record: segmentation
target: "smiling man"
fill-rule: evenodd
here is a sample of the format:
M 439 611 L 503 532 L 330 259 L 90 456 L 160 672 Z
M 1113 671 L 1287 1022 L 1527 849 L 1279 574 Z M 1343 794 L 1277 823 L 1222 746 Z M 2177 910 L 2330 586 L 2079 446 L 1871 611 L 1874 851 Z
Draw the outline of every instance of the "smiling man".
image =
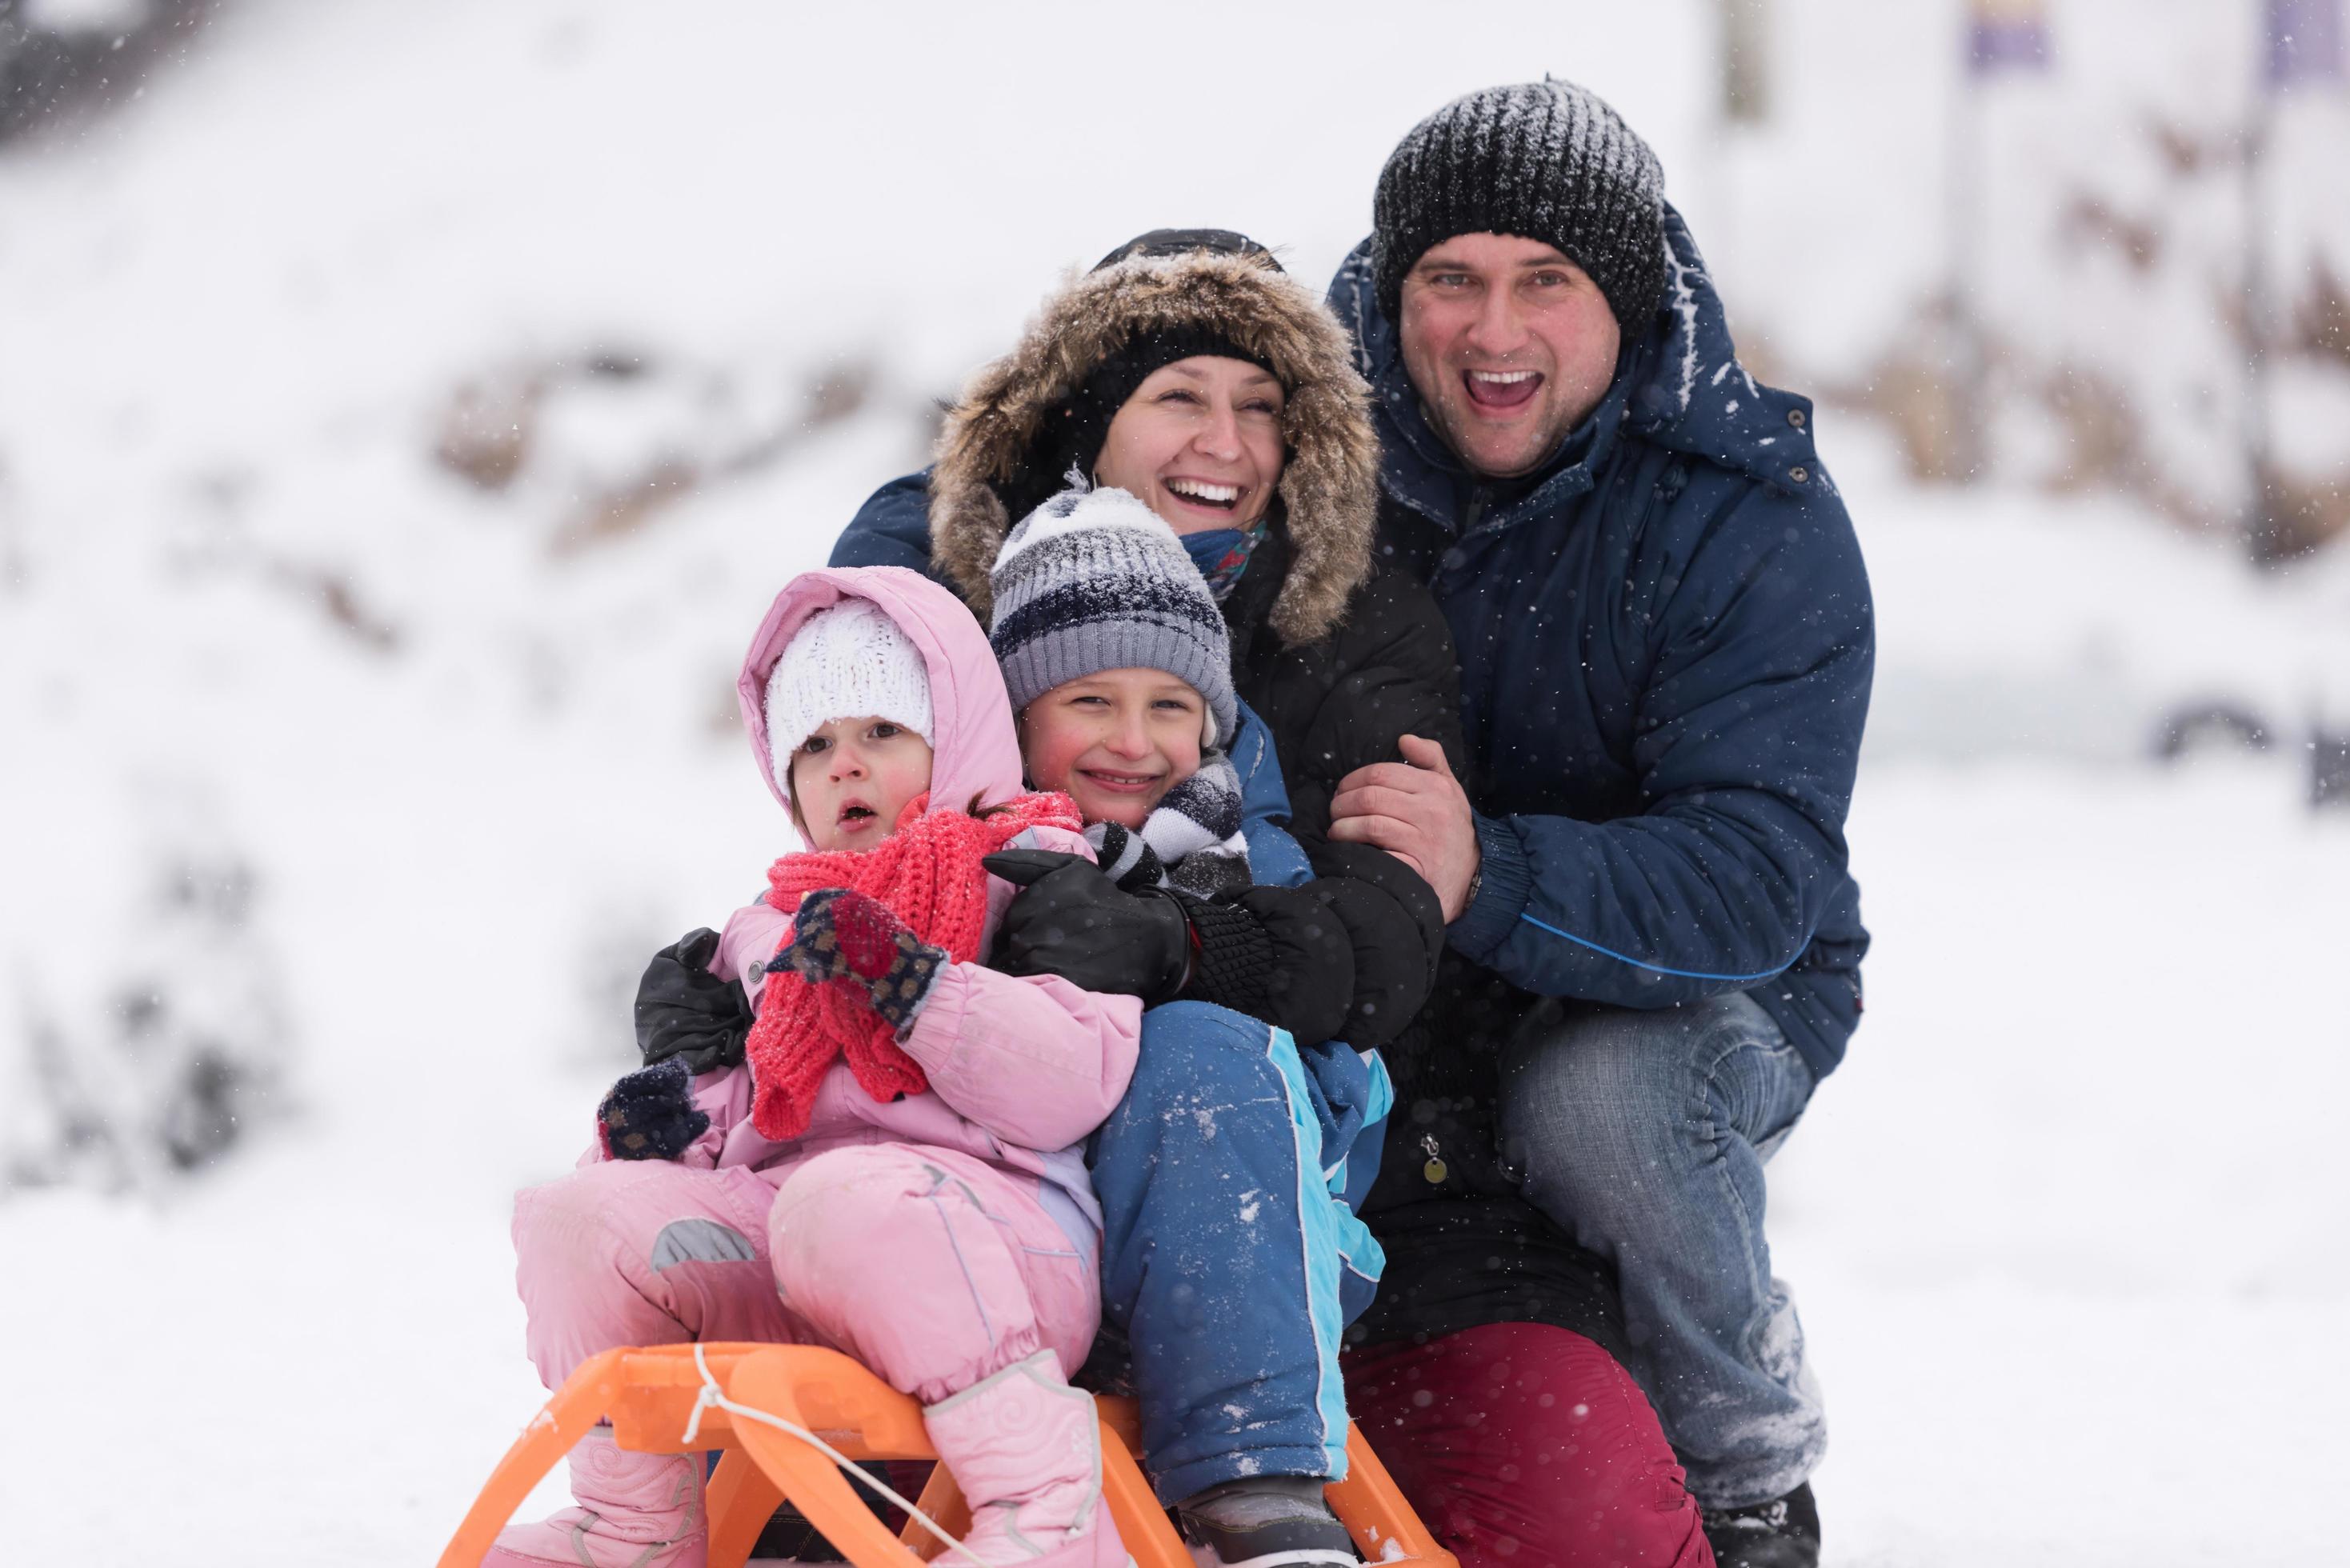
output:
M 1553 244 L 1499 234 L 1452 235 L 1425 252 L 1403 280 L 1405 368 L 1414 387 L 1422 389 L 1423 411 L 1442 440 L 1468 468 L 1492 479 L 1515 478 L 1541 466 L 1597 405 L 1613 378 L 1622 337 L 1606 296 L 1589 274 Z
M 1562 1235 L 1614 1267 L 1626 1362 L 1655 1403 L 1721 1563 L 1752 1568 L 1815 1563 L 1820 1532 L 1809 1483 L 1826 1428 L 1791 1296 L 1771 1270 L 1762 1168 L 1840 1058 L 1860 1012 L 1859 961 L 1866 944 L 1843 833 L 1872 678 L 1872 601 L 1850 521 L 1813 447 L 1809 402 L 1756 383 L 1737 361 L 1717 296 L 1648 146 L 1596 94 L 1549 79 L 1473 93 L 1432 114 L 1398 145 L 1378 180 L 1372 236 L 1346 262 L 1330 292 L 1372 389 L 1382 449 L 1379 535 L 1386 558 L 1430 584 L 1458 643 L 1470 790 L 1443 767 L 1378 763 L 1340 781 L 1331 836 L 1387 847 L 1422 872 L 1443 903 L 1451 950 L 1437 998 L 1388 1055 L 1399 1095 L 1380 1183 L 1363 1212 L 1388 1251 L 1388 1284 L 1356 1336 L 1349 1396 L 1393 1468 L 1464 1560 L 1587 1561 L 1534 1493 L 1563 1490 L 1523 1469 L 1523 1455 L 1575 1451 L 1578 1400 L 1509 1394 L 1546 1362 L 1534 1324 L 1604 1333 Z

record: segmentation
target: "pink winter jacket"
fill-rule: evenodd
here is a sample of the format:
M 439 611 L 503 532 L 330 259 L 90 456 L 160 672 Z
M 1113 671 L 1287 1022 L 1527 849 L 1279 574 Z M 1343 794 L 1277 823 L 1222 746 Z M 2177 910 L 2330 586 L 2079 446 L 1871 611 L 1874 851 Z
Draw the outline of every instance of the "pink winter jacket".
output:
M 1066 1229 L 1080 1220 L 1091 1234 L 1071 1240 L 1097 1246 L 1101 1215 L 1076 1144 L 1105 1120 L 1126 1091 L 1135 1064 L 1142 1008 L 1139 998 L 1087 992 L 1055 976 L 1011 977 L 972 962 L 946 965 L 901 1045 L 929 1076 L 931 1090 L 889 1103 L 876 1102 L 858 1085 L 845 1061 L 836 1061 L 819 1086 L 808 1131 L 785 1144 L 764 1138 L 752 1125 L 753 1078 L 747 1065 L 704 1074 L 695 1081 L 695 1102 L 712 1126 L 681 1158 L 688 1167 L 751 1166 L 778 1186 L 791 1169 L 820 1151 L 861 1143 L 915 1143 L 958 1150 L 1049 1183 L 1046 1205 Z M 740 707 L 763 779 L 788 810 L 787 795 L 772 773 L 764 714 L 765 680 L 795 632 L 811 615 L 847 597 L 870 599 L 907 633 L 927 661 L 935 736 L 931 796 L 939 803 L 998 802 L 1023 792 L 1023 774 L 1009 700 L 991 649 L 971 612 L 946 590 L 906 568 L 870 567 L 812 570 L 795 578 L 777 597 L 754 636 L 737 682 Z M 726 923 L 710 971 L 743 985 L 754 1009 L 764 979 L 754 968 L 773 955 L 787 936 L 790 918 L 762 901 L 736 911 Z M 1082 836 L 1039 827 L 1014 843 L 1092 856 Z M 983 951 L 1015 889 L 991 877 Z M 606 1158 L 599 1140 L 582 1164 Z

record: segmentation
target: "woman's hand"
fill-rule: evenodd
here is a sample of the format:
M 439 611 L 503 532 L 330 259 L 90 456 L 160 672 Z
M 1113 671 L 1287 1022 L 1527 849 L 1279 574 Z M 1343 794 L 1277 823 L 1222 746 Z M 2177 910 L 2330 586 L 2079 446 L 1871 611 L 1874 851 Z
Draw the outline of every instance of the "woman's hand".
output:
M 1180 996 L 1190 972 L 1192 947 L 1191 926 L 1180 902 L 1170 894 L 1126 892 L 1081 855 L 1019 848 L 989 855 L 982 862 L 991 873 L 1021 888 L 1002 919 L 993 966 L 1013 975 L 1052 974 L 1087 991 L 1138 996 L 1149 1007 Z
M 692 1076 L 682 1061 L 673 1058 L 621 1077 L 598 1106 L 599 1131 L 606 1149 L 614 1159 L 678 1159 L 710 1126 L 710 1116 L 693 1106 Z
M 699 928 L 655 955 L 640 980 L 634 1005 L 635 1030 L 642 1058 L 648 1065 L 676 1057 L 695 1074 L 741 1064 L 745 1044 L 754 1019 L 741 985 L 711 973 L 708 967 L 720 941 L 716 932 Z

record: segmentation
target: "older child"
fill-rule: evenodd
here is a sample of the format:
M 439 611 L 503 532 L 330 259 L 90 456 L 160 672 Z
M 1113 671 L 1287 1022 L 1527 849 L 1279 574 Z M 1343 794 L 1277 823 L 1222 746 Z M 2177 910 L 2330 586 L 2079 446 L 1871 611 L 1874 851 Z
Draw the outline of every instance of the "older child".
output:
M 551 1387 L 589 1355 L 614 1345 L 712 1339 L 816 1343 L 840 1347 L 923 1403 L 930 1436 L 972 1505 L 973 1523 L 954 1567 L 1098 1568 L 1128 1560 L 1101 1500 L 1092 1398 L 1066 1383 L 1096 1335 L 1101 1218 L 1076 1145 L 1121 1098 L 1136 1057 L 1139 1005 L 1130 997 L 1092 995 L 1055 976 L 1014 977 L 979 965 L 1011 887 L 986 876 L 980 857 L 1003 846 L 1086 854 L 1066 797 L 1024 794 L 1009 701 L 975 621 L 950 594 L 907 571 L 875 568 L 808 572 L 785 588 L 754 638 L 739 682 L 744 721 L 768 786 L 789 809 L 809 850 L 775 862 L 769 896 L 729 919 L 710 973 L 741 987 L 758 1013 L 743 1064 L 693 1077 L 674 1059 L 624 1077 L 599 1110 L 600 1139 L 572 1175 L 520 1194 L 515 1229 L 532 1357 Z M 504 1568 L 702 1568 L 707 1545 L 698 1457 L 629 1453 L 599 1429 L 570 1456 L 576 1509 L 504 1532 L 488 1561 Z
M 1125 1341 L 1141 1407 L 1145 1465 L 1202 1563 L 1286 1567 L 1357 1561 L 1348 1536 L 1323 1503 L 1323 1486 L 1345 1474 L 1346 1410 L 1336 1356 L 1341 1326 L 1368 1302 L 1381 1255 L 1343 1197 L 1367 1188 L 1390 1095 L 1378 1055 L 1336 1042 L 1376 997 L 1417 1002 L 1440 935 L 1433 897 L 1407 867 L 1380 857 L 1383 879 L 1315 878 L 1280 826 L 1287 805 L 1263 726 L 1234 697 L 1225 625 L 1211 589 L 1168 524 L 1135 495 L 1108 488 L 1064 492 L 1037 509 L 1007 536 L 992 573 L 993 642 L 1015 708 L 1029 781 L 1077 801 L 1100 862 L 1026 849 L 989 857 L 989 867 L 1028 886 L 1007 910 L 995 961 L 1016 972 L 1053 972 L 1091 988 L 1137 991 L 1149 1003 L 1134 1084 L 1093 1143 L 1093 1171 L 1105 1212 L 1105 1342 Z

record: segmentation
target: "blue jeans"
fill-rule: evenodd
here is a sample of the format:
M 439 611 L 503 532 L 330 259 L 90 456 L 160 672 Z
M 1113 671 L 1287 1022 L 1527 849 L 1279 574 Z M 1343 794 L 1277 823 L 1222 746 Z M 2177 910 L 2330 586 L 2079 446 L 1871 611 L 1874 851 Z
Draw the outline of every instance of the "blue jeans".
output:
M 1500 1113 L 1503 1155 L 1528 1199 L 1586 1247 L 1616 1262 L 1633 1355 L 1629 1369 L 1648 1392 L 1689 1473 L 1689 1489 L 1707 1507 L 1738 1507 L 1779 1497 L 1806 1480 L 1826 1443 L 1823 1404 L 1805 1363 L 1803 1332 L 1787 1286 L 1773 1277 L 1765 1232 L 1765 1163 L 1799 1118 L 1814 1086 L 1811 1072 L 1766 1012 L 1742 992 L 1648 1012 L 1576 1002 L 1542 1008 L 1519 1029 L 1503 1054 Z
M 1392 1095 L 1382 1066 L 1336 1042 L 1299 1050 L 1285 1031 L 1211 1004 L 1182 1001 L 1146 1012 L 1137 1069 L 1126 1096 L 1093 1139 L 1088 1157 L 1104 1214 L 1103 1290 L 1107 1336 L 1124 1334 L 1140 1409 L 1144 1465 L 1162 1501 L 1173 1504 L 1220 1483 L 1250 1476 L 1345 1476 L 1347 1421 L 1338 1352 L 1343 1324 L 1367 1305 L 1384 1262 L 1378 1247 L 1347 1204 L 1351 1151 L 1360 1143 L 1375 1151 Z

